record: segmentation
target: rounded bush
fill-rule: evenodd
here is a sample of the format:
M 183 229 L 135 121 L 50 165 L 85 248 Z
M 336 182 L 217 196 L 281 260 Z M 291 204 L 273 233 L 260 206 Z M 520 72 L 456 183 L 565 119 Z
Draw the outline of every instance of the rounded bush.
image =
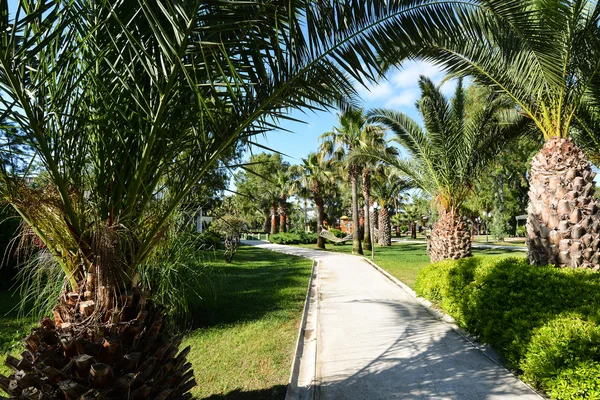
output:
M 525 379 L 533 383 L 544 382 L 562 375 L 564 371 L 584 361 L 593 362 L 600 362 L 600 326 L 593 322 L 587 321 L 576 315 L 568 315 L 556 318 L 535 330 L 525 352 L 523 360 L 520 365 Z M 593 378 L 600 382 L 600 375 Z

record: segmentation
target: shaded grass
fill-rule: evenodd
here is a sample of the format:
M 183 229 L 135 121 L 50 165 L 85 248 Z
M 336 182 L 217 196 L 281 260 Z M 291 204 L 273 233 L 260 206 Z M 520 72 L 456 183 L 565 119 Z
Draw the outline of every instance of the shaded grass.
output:
M 426 244 L 394 242 L 392 246 L 386 247 L 375 246 L 375 263 L 395 277 L 413 289 L 420 270 L 430 264 L 429 257 L 426 252 Z M 500 249 L 473 249 L 473 255 L 477 256 L 514 257 L 525 257 L 526 252 Z M 348 254 L 352 253 L 352 245 L 344 245 L 342 246 L 327 246 L 327 251 L 339 252 Z M 306 248 L 317 249 L 315 244 L 308 245 L 298 245 Z M 371 254 L 370 251 L 365 251 L 365 257 L 370 258 Z
M 310 260 L 241 245 L 231 264 L 225 264 L 221 252 L 206 252 L 203 257 L 211 272 L 207 278 L 212 282 L 201 290 L 208 290 L 206 297 L 193 312 L 194 329 L 186 335 L 183 346 L 190 345 L 192 349 L 187 360 L 192 363 L 197 384 L 192 393 L 196 399 L 284 399 L 302 311 L 312 264 Z M 18 303 L 18 298 L 12 297 L 9 292 L 3 291 L 0 295 L 0 360 L 2 365 L 6 355 L 19 353 L 22 348 L 21 341 L 35 324 L 30 320 L 19 320 L 15 312 L 4 315 Z M 7 367 L 0 366 L 0 374 L 12 373 Z
M 200 327 L 187 336 L 184 345 L 191 345 L 192 350 L 188 358 L 193 365 L 198 385 L 192 392 L 196 398 L 223 399 L 284 399 L 300 320 L 312 264 L 309 260 L 242 245 L 236 254 L 232 263 L 228 265 L 219 259 L 209 261 L 217 282 L 217 295 L 214 304 L 198 311 L 194 316 L 195 324 Z

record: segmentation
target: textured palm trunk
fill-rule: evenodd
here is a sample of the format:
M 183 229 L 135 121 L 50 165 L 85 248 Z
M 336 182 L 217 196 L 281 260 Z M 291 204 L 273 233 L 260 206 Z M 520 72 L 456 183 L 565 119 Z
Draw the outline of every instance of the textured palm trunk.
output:
M 280 202 L 278 210 L 279 214 L 279 232 L 286 232 L 286 219 L 287 215 L 286 210 L 286 202 L 287 198 L 283 195 L 280 199 Z
M 324 203 L 322 199 L 317 197 L 315 199 L 315 203 L 317 211 L 317 247 L 322 249 L 326 249 L 325 243 L 325 238 L 321 237 L 320 233 L 323 228 L 324 214 Z
M 410 225 L 411 233 L 411 239 L 417 239 L 416 224 L 413 220 L 409 225 Z
M 367 250 L 371 250 L 371 232 L 370 234 L 371 222 L 369 209 L 370 203 L 370 188 L 371 184 L 370 180 L 371 176 L 371 172 L 369 168 L 364 168 L 362 176 L 363 182 L 362 188 L 363 192 L 364 204 L 364 228 L 363 245 L 363 249 Z
M 382 207 L 379 211 L 379 221 L 378 223 L 379 227 L 379 231 L 378 244 L 381 246 L 391 246 L 391 226 L 389 213 L 386 207 Z
M 570 139 L 552 138 L 546 142 L 542 149 L 534 158 L 531 163 L 528 217 L 527 226 L 527 242 L 529 259 L 532 264 L 542 265 L 551 264 L 562 267 L 587 268 L 597 271 L 600 267 L 600 229 L 599 202 L 594 199 L 595 186 L 593 180 L 596 174 L 592 171 L 591 166 L 583 151 L 573 144 Z
M 352 190 L 352 207 L 353 229 L 353 244 L 352 253 L 355 254 L 363 255 L 362 247 L 361 242 L 359 236 L 359 218 L 358 195 L 358 170 L 356 166 L 352 165 L 350 169 L 350 175 Z
M 277 232 L 277 208 L 276 204 L 273 204 L 271 207 L 270 214 L 271 212 L 271 223 L 270 234 L 276 234 Z
M 432 263 L 446 259 L 459 259 L 471 256 L 471 242 L 470 233 L 467 225 L 460 216 L 456 210 L 450 211 L 441 211 L 439 220 L 434 225 L 428 243 L 428 252 Z
M 182 337 L 168 337 L 163 330 L 162 308 L 151 301 L 136 287 L 120 292 L 108 291 L 104 286 L 96 287 L 95 274 L 89 273 L 87 279 L 81 283 L 77 291 L 63 293 L 53 312 L 54 319 L 44 318 L 25 340 L 25 350 L 19 359 L 9 356 L 6 362 L 15 372 L 7 377 L 0 375 L 0 387 L 16 399 L 190 399 L 189 390 L 195 386 L 194 376 L 186 357 L 190 350 L 189 346 L 180 352 L 179 347 Z M 109 299 L 113 306 L 105 308 L 95 307 L 102 298 Z

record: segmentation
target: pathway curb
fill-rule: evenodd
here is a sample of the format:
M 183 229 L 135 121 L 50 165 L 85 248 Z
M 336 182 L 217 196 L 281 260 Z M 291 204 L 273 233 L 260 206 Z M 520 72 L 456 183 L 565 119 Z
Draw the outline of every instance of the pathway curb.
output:
M 318 304 L 319 298 L 318 287 L 318 273 L 319 261 L 313 259 L 313 265 L 304 304 L 303 314 L 298 333 L 296 348 L 292 362 L 292 366 L 285 398 L 287 400 L 311 400 L 315 398 L 317 382 L 316 379 L 316 366 L 318 327 Z

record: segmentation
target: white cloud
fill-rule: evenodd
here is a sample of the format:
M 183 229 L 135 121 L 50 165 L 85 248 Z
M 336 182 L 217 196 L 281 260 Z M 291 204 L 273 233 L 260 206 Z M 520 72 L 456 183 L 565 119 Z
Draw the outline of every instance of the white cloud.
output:
M 358 87 L 358 91 L 361 97 L 362 98 L 370 101 L 384 99 L 390 96 L 393 92 L 391 85 L 386 81 L 381 81 L 381 82 L 373 84 L 368 85 L 366 88 L 362 86 Z
M 386 108 L 395 108 L 405 106 L 414 106 L 415 102 L 418 98 L 420 94 L 419 90 L 416 88 L 407 89 L 401 90 L 399 94 L 388 99 L 384 106 Z
M 413 87 L 418 85 L 418 80 L 421 75 L 428 77 L 437 83 L 442 80 L 444 75 L 440 68 L 430 63 L 413 61 L 407 61 L 391 76 L 390 80 L 394 86 L 400 88 Z

